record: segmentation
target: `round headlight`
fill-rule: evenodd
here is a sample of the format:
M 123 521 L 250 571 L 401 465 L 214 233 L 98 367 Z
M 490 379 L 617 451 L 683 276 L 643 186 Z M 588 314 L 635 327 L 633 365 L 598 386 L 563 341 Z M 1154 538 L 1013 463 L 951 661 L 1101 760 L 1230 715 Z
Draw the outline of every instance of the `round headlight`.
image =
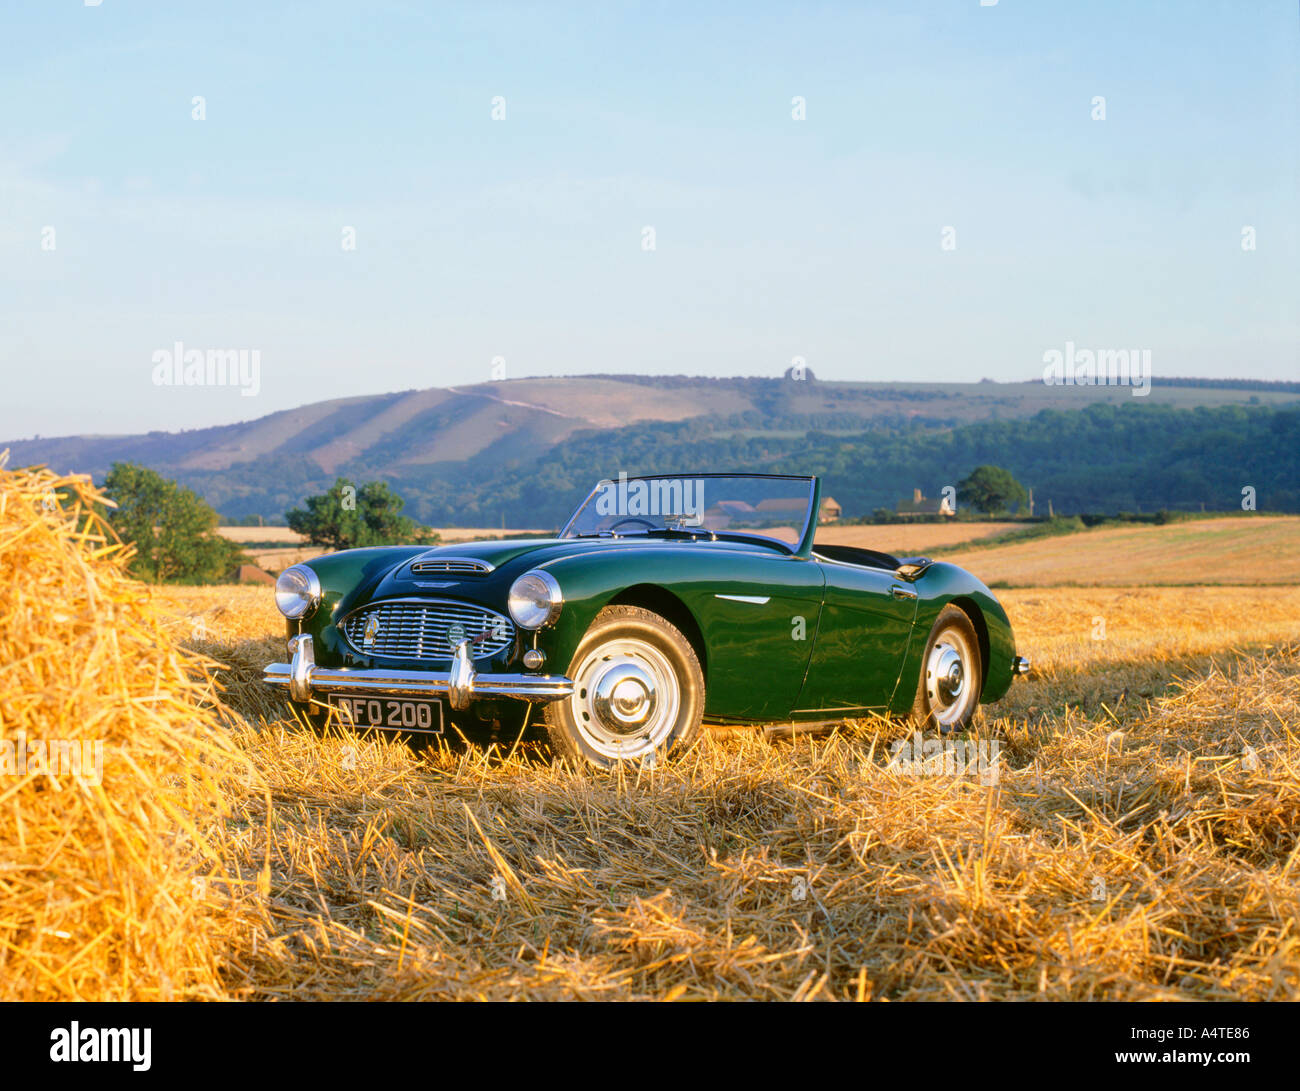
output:
M 277 607 L 288 619 L 299 619 L 305 617 L 318 603 L 322 594 L 320 582 L 315 572 L 305 565 L 297 564 L 285 569 L 277 579 L 275 594 Z
M 510 588 L 508 599 L 508 609 L 515 622 L 524 629 L 537 630 L 554 623 L 563 605 L 563 597 L 557 582 L 553 576 L 542 570 L 532 570 L 519 577 Z

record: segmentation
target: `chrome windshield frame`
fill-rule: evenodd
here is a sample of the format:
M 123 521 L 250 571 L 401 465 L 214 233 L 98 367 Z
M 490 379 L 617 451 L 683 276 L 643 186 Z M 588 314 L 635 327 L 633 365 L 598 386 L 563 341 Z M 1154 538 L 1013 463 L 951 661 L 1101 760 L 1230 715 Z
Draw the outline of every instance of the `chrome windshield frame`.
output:
M 616 480 L 607 478 L 597 482 L 574 511 L 558 535 L 558 539 L 577 538 L 578 534 L 571 534 L 571 529 L 601 489 L 613 484 L 637 481 L 681 480 L 685 478 L 706 480 L 737 479 L 800 482 L 806 485 L 808 492 L 803 522 L 797 529 L 796 541 L 789 543 L 751 528 L 734 531 L 714 532 L 721 536 L 730 536 L 746 538 L 759 538 L 779 545 L 792 552 L 797 551 L 801 542 L 805 540 L 816 514 L 814 507 L 817 495 L 817 478 L 810 475 L 754 474 L 754 473 L 721 473 L 648 474 L 621 476 Z

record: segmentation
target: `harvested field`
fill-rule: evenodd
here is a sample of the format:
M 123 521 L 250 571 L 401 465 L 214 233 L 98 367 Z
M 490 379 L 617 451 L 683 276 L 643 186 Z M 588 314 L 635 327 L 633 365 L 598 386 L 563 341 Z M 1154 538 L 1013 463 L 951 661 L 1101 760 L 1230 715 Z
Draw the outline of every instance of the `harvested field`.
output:
M 220 536 L 237 543 L 273 543 L 285 546 L 303 545 L 307 542 L 302 536 L 286 527 L 276 526 L 219 526 L 216 531 Z
M 277 574 L 293 564 L 303 562 L 324 552 L 321 548 L 309 545 L 266 549 L 262 548 L 247 548 L 243 551 L 253 564 L 267 572 Z
M 1022 648 L 1035 657 L 1036 672 L 989 712 L 977 736 L 1001 747 L 996 777 L 888 768 L 890 746 L 910 734 L 901 723 L 850 721 L 828 735 L 770 739 L 755 729 L 713 733 L 691 754 L 659 768 L 598 774 L 555 765 L 533 739 L 453 740 L 427 752 L 349 735 L 322 738 L 299 728 L 258 681 L 261 664 L 283 655 L 283 629 L 265 588 L 115 588 L 113 596 L 156 623 L 146 649 L 123 662 L 183 661 L 176 640 L 213 660 L 222 704 L 204 711 L 208 690 L 169 684 L 178 728 L 218 717 L 245 771 L 218 779 L 219 808 L 197 795 L 181 808 L 171 778 L 136 780 L 127 758 L 150 737 L 102 671 L 80 693 L 80 721 L 118 725 L 106 771 L 152 790 L 166 822 L 135 806 L 137 787 L 107 796 L 141 861 L 168 861 L 169 897 L 149 896 L 99 919 L 41 907 L 77 903 L 81 872 L 101 849 L 89 830 L 71 842 L 35 841 L 53 792 L 0 786 L 9 854 L 0 893 L 8 997 L 162 995 L 164 976 L 178 995 L 263 999 L 569 998 L 946 999 L 1300 999 L 1300 804 L 1298 588 L 1024 589 L 1004 595 Z M 67 581 L 42 584 L 39 610 L 79 617 L 84 641 L 109 641 L 124 620 L 102 618 Z M 156 971 L 131 993 L 122 977 L 79 972 L 120 935 L 147 946 Z M 59 629 L 6 650 L 4 664 L 22 663 Z M 12 665 L 0 694 L 5 734 L 11 731 L 15 685 Z M 151 909 L 171 913 L 142 938 L 133 922 Z
M 223 858 L 244 878 L 270 853 L 272 896 L 242 910 L 258 922 L 233 955 L 227 987 L 253 997 L 842 998 L 1300 998 L 1296 857 L 1300 812 L 1295 725 L 1300 717 L 1299 589 L 1122 589 L 1007 592 L 1020 646 L 1035 657 L 1036 672 L 989 712 L 981 734 L 1000 743 L 1005 767 L 992 787 L 971 776 L 912 777 L 885 768 L 888 750 L 907 730 L 881 721 L 851 722 L 828 736 L 770 740 L 754 729 L 716 732 L 680 764 L 624 777 L 580 774 L 552 765 L 534 740 L 451 745 L 416 756 L 400 745 L 351 737 L 319 739 L 280 719 L 239 738 L 272 786 L 274 818 L 251 796 L 224 834 Z M 251 717 L 275 715 L 253 678 L 263 658 L 280 655 L 281 630 L 266 595 L 245 587 L 235 601 L 202 588 L 165 592 L 188 625 L 209 610 L 229 631 L 206 651 L 232 664 L 230 702 Z
M 928 554 L 957 548 L 964 544 L 1025 528 L 1023 523 L 998 521 L 867 525 L 832 525 L 818 530 L 817 542 L 823 544 L 850 545 L 903 555 Z M 232 541 L 251 544 L 245 549 L 253 563 L 272 573 L 319 554 L 321 550 L 285 527 L 220 527 L 218 533 Z M 433 529 L 445 543 L 487 540 L 508 536 L 549 536 L 557 533 L 557 529 L 541 530 L 442 527 Z M 795 533 L 792 527 L 788 535 L 793 540 Z
M 1259 515 L 1168 524 L 1087 530 L 1068 535 L 978 549 L 942 551 L 942 559 L 969 569 L 991 586 L 1091 586 L 1300 584 L 1300 517 Z
M 239 543 L 271 543 L 275 546 L 286 547 L 309 545 L 304 537 L 286 527 L 243 527 L 223 526 L 217 529 L 220 535 L 231 541 Z M 504 536 L 530 535 L 541 536 L 557 532 L 553 530 L 542 530 L 487 528 L 435 527 L 430 529 L 432 533 L 438 534 L 443 542 L 463 541 L 498 538 Z
M 322 548 L 311 544 L 301 536 L 285 527 L 219 527 L 217 533 L 231 541 L 246 544 L 245 553 L 253 564 L 271 573 L 278 573 L 293 564 L 302 562 L 322 553 Z M 508 535 L 523 535 L 544 536 L 557 533 L 553 531 L 479 528 L 431 528 L 439 535 L 442 544 L 498 538 Z
M 834 524 L 818 529 L 816 543 L 855 546 L 900 555 L 913 556 L 1021 529 L 1027 524 L 1001 521 L 997 522 L 969 522 L 857 525 Z

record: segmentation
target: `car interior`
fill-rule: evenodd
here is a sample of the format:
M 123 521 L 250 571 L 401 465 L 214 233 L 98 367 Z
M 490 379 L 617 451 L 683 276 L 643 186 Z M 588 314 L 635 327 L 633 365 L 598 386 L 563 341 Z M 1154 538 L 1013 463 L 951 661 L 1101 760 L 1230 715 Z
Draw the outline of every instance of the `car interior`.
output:
M 818 560 L 892 571 L 896 571 L 903 562 L 889 554 L 865 548 L 843 545 L 821 544 L 814 543 L 813 557 Z

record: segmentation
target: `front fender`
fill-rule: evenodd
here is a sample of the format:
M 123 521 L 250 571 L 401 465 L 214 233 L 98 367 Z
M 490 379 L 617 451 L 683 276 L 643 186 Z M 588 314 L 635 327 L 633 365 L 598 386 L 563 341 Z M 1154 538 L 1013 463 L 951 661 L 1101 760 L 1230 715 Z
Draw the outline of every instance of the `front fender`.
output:
M 428 546 L 351 548 L 350 549 L 322 555 L 302 563 L 314 571 L 321 583 L 322 600 L 311 614 L 302 622 L 286 619 L 286 632 L 290 637 L 300 632 L 312 635 L 317 657 L 323 663 L 337 666 L 343 664 L 351 654 L 334 623 L 347 614 L 355 605 L 368 599 L 376 587 L 393 568 L 426 551 Z
M 682 556 L 680 551 L 647 549 L 632 556 L 611 553 L 571 556 L 557 559 L 539 566 L 555 577 L 564 596 L 564 606 L 555 624 L 539 633 L 537 646 L 546 652 L 550 669 L 561 671 L 567 667 L 584 635 L 599 612 L 626 588 L 642 584 L 656 585 L 679 595 L 684 585 L 721 579 L 734 583 L 735 557 Z
M 600 610 L 627 588 L 647 585 L 672 593 L 691 615 L 703 643 L 707 665 L 706 716 L 717 719 L 778 719 L 790 716 L 807 670 L 823 594 L 823 576 L 820 565 L 793 555 L 690 552 L 672 547 L 640 550 L 634 555 L 609 553 L 564 557 L 542 565 L 558 581 L 566 602 L 554 626 L 537 634 L 538 645 L 547 655 L 547 670 L 566 672 L 582 638 Z

